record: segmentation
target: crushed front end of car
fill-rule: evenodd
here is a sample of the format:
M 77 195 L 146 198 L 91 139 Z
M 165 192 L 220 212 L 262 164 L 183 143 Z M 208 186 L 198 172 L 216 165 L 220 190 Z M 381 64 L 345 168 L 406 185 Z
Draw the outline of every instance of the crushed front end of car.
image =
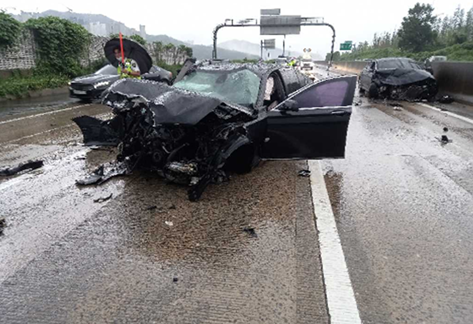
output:
M 91 121 L 86 123 L 76 120 L 84 135 L 85 144 L 97 144 L 118 143 L 119 151 L 117 161 L 126 165 L 128 172 L 138 168 L 156 172 L 168 181 L 189 186 L 189 199 L 193 201 L 198 200 L 209 183 L 227 180 L 227 174 L 224 167 L 227 160 L 235 151 L 251 142 L 245 123 L 256 119 L 254 110 L 247 107 L 226 103 L 218 99 L 150 81 L 125 79 L 117 82 L 108 91 L 104 97 L 103 102 L 112 108 L 115 117 L 111 121 L 99 122 L 101 126 L 90 127 Z M 115 135 L 118 139 L 115 143 L 112 135 Z
M 370 89 L 370 96 L 375 97 L 392 99 L 396 100 L 417 101 L 427 100 L 431 101 L 435 100 L 438 90 L 437 82 L 433 76 L 425 70 L 411 69 L 388 69 L 384 70 L 378 70 L 373 76 L 373 84 L 376 85 L 375 89 Z

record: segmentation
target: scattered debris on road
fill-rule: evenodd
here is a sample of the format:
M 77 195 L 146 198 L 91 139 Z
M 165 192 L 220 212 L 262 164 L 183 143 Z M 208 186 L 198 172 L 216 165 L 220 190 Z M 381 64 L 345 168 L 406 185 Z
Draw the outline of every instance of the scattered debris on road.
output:
M 92 185 L 99 185 L 104 183 L 112 178 L 119 176 L 126 175 L 130 173 L 124 164 L 118 163 L 112 163 L 107 165 L 108 170 L 105 172 L 105 165 L 103 165 L 98 168 L 89 176 L 84 179 L 76 180 L 76 184 L 83 186 Z
M 173 222 L 169 221 L 165 221 L 165 224 L 170 227 L 174 226 L 173 225 Z
M 452 96 L 448 95 L 444 95 L 439 98 L 438 97 L 438 102 L 441 103 L 445 104 L 449 104 L 454 102 L 454 98 Z
M 453 142 L 446 136 L 448 135 L 442 135 L 441 140 L 442 144 L 447 144 Z
M 168 208 L 171 210 L 175 210 L 176 208 L 176 206 L 174 205 L 172 205 Z
M 177 283 L 178 282 L 178 278 L 176 277 L 174 277 L 173 280 L 174 283 Z
M 249 235 L 249 236 L 253 238 L 257 238 L 257 234 L 254 228 L 250 227 L 247 227 L 243 228 L 243 231 Z
M 0 217 L 0 235 L 4 234 L 3 233 L 3 230 L 6 226 L 6 219 L 4 217 Z
M 305 177 L 310 177 L 311 173 L 311 171 L 306 169 L 302 169 L 304 170 L 300 170 L 298 173 L 298 176 Z
M 154 206 L 150 206 L 145 209 L 146 211 L 150 211 L 158 209 L 157 208 L 157 207 L 155 204 Z
M 101 197 L 97 199 L 94 199 L 94 203 L 101 203 L 106 201 L 112 198 L 113 197 L 113 193 L 111 193 L 111 194 L 105 197 Z
M 37 161 L 31 161 L 24 163 L 17 165 L 19 166 L 4 169 L 0 170 L 0 176 L 9 176 L 17 174 L 24 171 L 31 171 L 43 167 L 44 163 L 41 159 Z

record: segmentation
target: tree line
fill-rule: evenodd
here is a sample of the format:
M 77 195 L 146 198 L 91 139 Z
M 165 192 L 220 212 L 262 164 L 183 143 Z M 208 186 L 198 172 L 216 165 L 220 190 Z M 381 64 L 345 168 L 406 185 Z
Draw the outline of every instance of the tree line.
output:
M 350 53 L 335 52 L 334 60 L 372 59 L 393 56 L 406 56 L 419 60 L 423 60 L 433 55 L 447 56 L 448 60 L 473 61 L 473 7 L 467 10 L 458 6 L 451 16 L 447 15 L 443 17 L 434 15 L 434 7 L 430 4 L 417 3 L 413 8 L 409 9 L 408 14 L 403 20 L 399 29 L 392 32 L 375 33 L 371 42 L 360 42 L 354 46 Z

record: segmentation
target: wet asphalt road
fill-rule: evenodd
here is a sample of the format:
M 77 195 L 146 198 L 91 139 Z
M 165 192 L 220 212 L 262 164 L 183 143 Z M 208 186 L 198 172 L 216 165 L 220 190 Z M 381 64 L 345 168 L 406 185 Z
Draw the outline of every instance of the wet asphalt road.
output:
M 115 151 L 93 151 L 80 146 L 80 132 L 69 119 L 84 114 L 107 117 L 108 109 L 98 105 L 76 106 L 68 103 L 66 109 L 44 111 L 35 117 L 29 111 L 13 116 L 0 116 L 0 167 L 34 158 L 45 158 L 45 167 L 30 173 L 0 180 L 0 216 L 6 217 L 7 226 L 0 238 L 0 323 L 109 323 L 113 322 L 174 323 L 325 323 L 329 322 L 308 178 L 297 177 L 297 171 L 306 167 L 306 162 L 266 162 L 249 175 L 234 176 L 230 182 L 209 187 L 199 203 L 187 202 L 185 188 L 165 183 L 157 177 L 143 173 L 113 180 L 100 187 L 79 189 L 73 182 L 105 161 L 113 160 Z M 326 182 L 361 317 L 364 323 L 473 323 L 473 125 L 418 104 L 404 104 L 400 112 L 383 103 L 372 103 L 363 98 L 361 105 L 354 108 L 349 131 L 346 160 L 323 161 Z M 439 140 L 445 126 L 452 142 L 444 146 Z M 92 202 L 111 193 L 113 198 L 103 203 Z
M 403 111 L 396 111 L 383 103 L 365 104 L 357 108 L 350 126 L 347 156 L 346 160 L 325 163 L 326 179 L 359 309 L 364 323 L 473 323 L 473 195 L 473 125 L 417 104 L 404 104 Z M 443 145 L 438 139 L 444 134 L 443 127 L 450 129 L 447 135 L 453 142 Z
M 106 150 L 91 150 L 80 145 L 82 135 L 70 119 L 84 114 L 107 118 L 108 108 L 98 105 L 69 105 L 64 109 L 11 116 L 0 121 L 0 167 L 36 158 L 45 159 L 45 168 L 14 177 L 0 179 L 0 215 L 6 218 L 7 225 L 0 240 L 0 323 L 233 323 L 328 323 L 316 231 L 310 193 L 309 179 L 296 176 L 299 170 L 307 167 L 307 162 L 266 162 L 251 174 L 235 177 L 228 183 L 210 186 L 198 203 L 188 202 L 186 188 L 166 183 L 156 176 L 137 172 L 129 177 L 114 179 L 100 187 L 77 188 L 74 182 L 105 162 L 113 160 L 117 152 Z M 93 200 L 111 195 L 112 199 L 102 203 Z

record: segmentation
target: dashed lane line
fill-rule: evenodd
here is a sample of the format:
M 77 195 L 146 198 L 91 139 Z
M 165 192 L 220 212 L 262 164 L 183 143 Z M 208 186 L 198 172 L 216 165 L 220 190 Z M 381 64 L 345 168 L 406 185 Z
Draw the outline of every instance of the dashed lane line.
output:
M 0 122 L 0 125 L 25 120 L 39 117 L 58 113 L 68 111 L 74 110 L 79 108 L 83 108 L 89 106 L 91 106 L 91 104 L 86 104 L 84 105 L 80 105 L 62 109 L 51 111 L 43 113 L 21 117 L 4 121 Z

